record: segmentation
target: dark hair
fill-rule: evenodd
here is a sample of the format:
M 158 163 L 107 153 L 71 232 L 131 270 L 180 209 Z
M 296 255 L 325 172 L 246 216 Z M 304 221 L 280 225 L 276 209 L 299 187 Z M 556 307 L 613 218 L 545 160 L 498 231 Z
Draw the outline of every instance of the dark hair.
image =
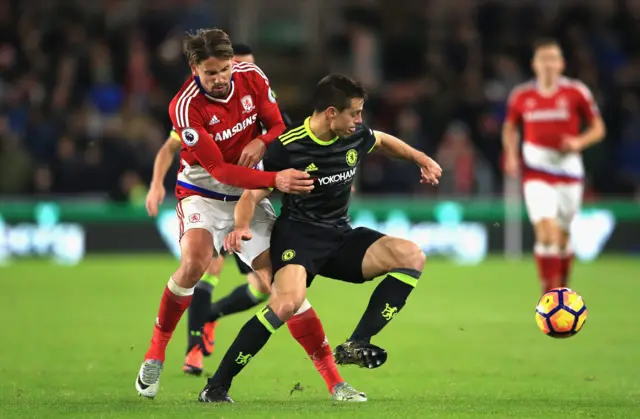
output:
M 556 47 L 561 48 L 560 44 L 556 39 L 549 37 L 542 37 L 544 38 L 539 38 L 534 41 L 533 46 L 533 52 L 535 53 L 538 49 L 542 48 L 551 47 Z
M 340 112 L 350 107 L 351 103 L 351 99 L 367 99 L 367 93 L 365 89 L 361 84 L 346 76 L 336 74 L 332 74 L 325 77 L 317 84 L 313 99 L 313 107 L 315 112 L 321 112 L 330 107 L 334 107 Z
M 212 29 L 200 29 L 195 32 L 188 33 L 188 37 L 183 41 L 183 50 L 190 64 L 198 64 L 211 57 L 222 59 L 229 59 L 233 57 L 234 53 L 231 42 L 228 35 L 222 30 L 214 28 Z
M 234 43 L 233 46 L 234 55 L 249 55 L 253 54 L 253 52 L 250 46 L 246 44 L 238 43 Z

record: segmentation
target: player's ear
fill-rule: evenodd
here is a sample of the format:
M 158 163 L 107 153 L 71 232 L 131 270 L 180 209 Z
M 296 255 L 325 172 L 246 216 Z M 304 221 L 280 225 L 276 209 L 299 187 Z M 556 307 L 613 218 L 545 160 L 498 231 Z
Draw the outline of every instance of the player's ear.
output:
M 327 118 L 332 119 L 336 117 L 338 113 L 337 109 L 334 107 L 330 107 L 326 109 L 325 114 Z
M 196 75 L 197 73 L 197 69 L 195 65 L 195 64 L 191 63 L 193 64 L 190 64 L 191 72 L 192 70 L 192 75 Z

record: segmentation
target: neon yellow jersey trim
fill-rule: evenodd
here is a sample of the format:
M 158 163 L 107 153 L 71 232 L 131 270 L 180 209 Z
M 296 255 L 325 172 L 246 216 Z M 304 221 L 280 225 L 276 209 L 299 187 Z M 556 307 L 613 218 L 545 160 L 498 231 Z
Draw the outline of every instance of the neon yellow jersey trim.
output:
M 339 138 L 340 137 L 336 136 L 330 140 L 328 141 L 323 141 L 316 137 L 313 133 L 310 128 L 310 117 L 309 117 L 305 120 L 304 125 L 304 127 L 307 134 L 314 142 L 318 144 L 323 146 L 327 146 L 332 144 L 336 142 Z

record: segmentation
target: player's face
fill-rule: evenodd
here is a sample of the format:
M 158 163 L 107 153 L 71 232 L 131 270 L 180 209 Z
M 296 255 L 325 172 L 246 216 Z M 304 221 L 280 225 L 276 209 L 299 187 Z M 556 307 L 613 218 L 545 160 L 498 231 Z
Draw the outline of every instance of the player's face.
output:
M 345 137 L 354 133 L 356 129 L 356 126 L 362 123 L 362 114 L 364 102 L 364 99 L 360 98 L 351 99 L 350 106 L 339 113 L 335 108 L 328 108 L 329 116 L 330 128 L 332 132 L 341 137 Z
M 232 59 L 219 59 L 214 57 L 210 57 L 191 68 L 198 75 L 203 86 L 211 96 L 218 97 L 224 97 L 228 94 L 230 87 L 230 83 L 232 71 Z
M 534 54 L 532 66 L 537 77 L 542 77 L 546 79 L 554 79 L 560 76 L 564 70 L 564 59 L 561 51 L 558 46 L 551 45 L 538 48 Z
M 253 54 L 247 54 L 245 55 L 236 55 L 232 58 L 236 61 L 240 62 L 255 63 L 255 56 L 254 58 Z

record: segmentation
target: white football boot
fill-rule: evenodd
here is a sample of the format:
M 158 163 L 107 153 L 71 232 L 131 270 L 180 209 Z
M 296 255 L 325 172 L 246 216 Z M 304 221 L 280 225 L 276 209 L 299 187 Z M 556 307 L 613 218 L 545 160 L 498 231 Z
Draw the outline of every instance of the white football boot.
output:
M 160 377 L 163 367 L 162 361 L 150 359 L 143 362 L 136 380 L 135 386 L 140 396 L 143 396 L 147 398 L 153 398 L 157 395 L 159 388 L 159 383 Z
M 333 388 L 332 393 L 332 399 L 335 401 L 358 402 L 366 402 L 367 398 L 366 393 L 360 392 L 353 388 L 350 384 L 344 382 L 338 384 Z

